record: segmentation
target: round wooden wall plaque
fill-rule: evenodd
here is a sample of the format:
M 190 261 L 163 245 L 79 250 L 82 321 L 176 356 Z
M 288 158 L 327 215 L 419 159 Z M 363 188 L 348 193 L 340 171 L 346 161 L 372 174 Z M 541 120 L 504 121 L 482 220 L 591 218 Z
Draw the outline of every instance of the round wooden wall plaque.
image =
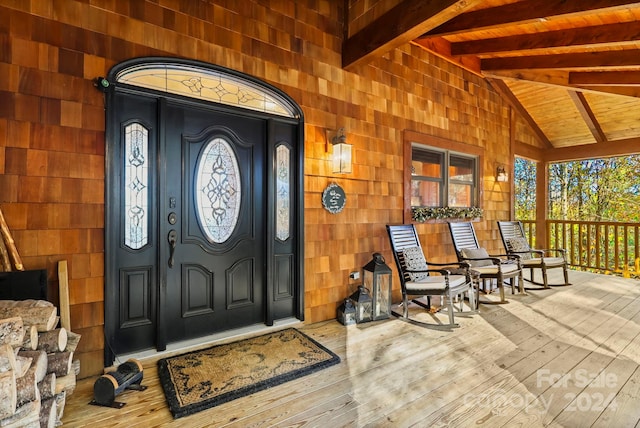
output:
M 323 192 L 322 197 L 322 201 L 324 208 L 333 214 L 338 213 L 342 211 L 346 203 L 346 195 L 343 189 L 336 183 L 331 183 Z

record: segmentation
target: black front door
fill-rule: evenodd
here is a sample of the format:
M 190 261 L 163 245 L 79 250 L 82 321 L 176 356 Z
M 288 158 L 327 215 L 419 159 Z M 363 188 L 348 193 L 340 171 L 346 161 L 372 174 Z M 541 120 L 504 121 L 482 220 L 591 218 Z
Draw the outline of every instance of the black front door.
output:
M 167 281 L 160 287 L 166 287 L 164 310 L 159 314 L 166 327 L 166 338 L 169 342 L 201 336 L 213 332 L 258 323 L 264 321 L 265 217 L 265 183 L 264 179 L 266 138 L 266 124 L 265 120 L 213 112 L 209 109 L 167 103 L 164 115 L 165 138 L 161 143 L 164 162 L 160 188 L 160 237 L 160 256 Z
M 209 103 L 187 101 L 127 90 L 115 90 L 109 101 L 107 156 L 107 185 L 105 279 L 105 349 L 107 364 L 117 355 L 148 349 L 163 350 L 170 343 L 255 324 L 271 325 L 275 319 L 295 316 L 302 319 L 299 204 L 300 172 L 296 149 L 299 125 L 291 121 L 217 107 Z

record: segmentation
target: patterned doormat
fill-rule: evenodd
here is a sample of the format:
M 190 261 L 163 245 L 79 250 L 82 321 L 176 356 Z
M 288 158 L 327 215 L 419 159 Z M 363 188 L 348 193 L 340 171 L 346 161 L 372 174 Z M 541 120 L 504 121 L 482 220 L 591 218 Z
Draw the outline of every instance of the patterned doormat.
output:
M 290 328 L 284 330 L 181 355 L 158 360 L 158 371 L 161 384 L 174 418 L 183 417 L 291 380 L 339 363 L 341 358 L 314 340 L 297 330 Z

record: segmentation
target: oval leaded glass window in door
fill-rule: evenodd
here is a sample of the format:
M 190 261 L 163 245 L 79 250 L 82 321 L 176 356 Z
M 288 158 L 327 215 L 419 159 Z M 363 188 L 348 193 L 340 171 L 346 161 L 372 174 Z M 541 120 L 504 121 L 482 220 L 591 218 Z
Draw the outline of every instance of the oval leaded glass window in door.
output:
M 196 177 L 195 196 L 198 220 L 204 233 L 212 243 L 223 243 L 230 237 L 234 230 L 239 218 L 241 195 L 241 183 L 238 163 L 235 153 L 230 145 L 225 139 L 218 137 L 210 141 L 203 150 L 196 164 Z

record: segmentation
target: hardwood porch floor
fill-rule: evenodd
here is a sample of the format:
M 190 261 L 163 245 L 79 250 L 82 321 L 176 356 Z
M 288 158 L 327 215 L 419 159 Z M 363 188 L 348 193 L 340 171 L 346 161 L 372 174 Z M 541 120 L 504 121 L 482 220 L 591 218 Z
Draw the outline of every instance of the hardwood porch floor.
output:
M 342 360 L 340 364 L 316 373 L 181 419 L 173 420 L 158 382 L 155 361 L 146 359 L 143 384 L 149 386 L 145 392 L 124 392 L 116 400 L 128 403 L 120 410 L 87 405 L 92 398 L 94 378 L 80 381 L 73 395 L 68 398 L 63 417 L 64 427 L 232 427 L 295 426 L 332 427 L 478 427 L 522 426 L 585 427 L 631 427 L 639 425 L 640 409 L 637 398 L 640 394 L 640 281 L 572 271 L 569 278 L 574 285 L 546 290 L 529 290 L 527 296 L 506 294 L 511 302 L 505 305 L 481 305 L 480 313 L 471 317 L 457 317 L 461 327 L 451 331 L 428 329 L 395 319 L 345 327 L 334 321 L 299 326 L 301 330 L 338 354 Z M 549 276 L 552 283 L 562 281 L 555 272 Z

